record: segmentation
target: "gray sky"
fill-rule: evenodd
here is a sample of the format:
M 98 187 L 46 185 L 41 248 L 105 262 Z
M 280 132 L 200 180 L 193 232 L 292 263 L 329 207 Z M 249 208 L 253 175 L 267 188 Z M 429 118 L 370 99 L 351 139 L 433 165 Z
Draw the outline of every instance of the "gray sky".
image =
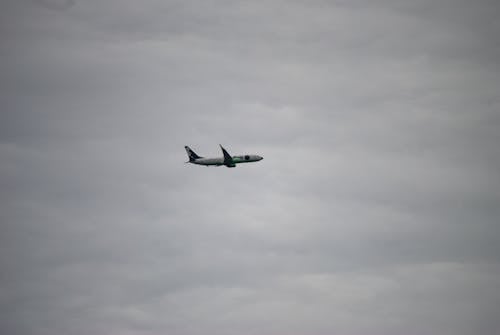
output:
M 498 1 L 425 0 L 329 1 L 2 0 L 0 7 L 0 187 L 0 333 L 13 335 L 160 334 L 189 335 L 213 334 L 326 335 L 460 335 L 500 333 L 500 25 Z M 186 165 L 185 144 L 204 156 L 220 156 L 219 142 L 233 154 L 255 153 L 265 160 L 231 169 Z

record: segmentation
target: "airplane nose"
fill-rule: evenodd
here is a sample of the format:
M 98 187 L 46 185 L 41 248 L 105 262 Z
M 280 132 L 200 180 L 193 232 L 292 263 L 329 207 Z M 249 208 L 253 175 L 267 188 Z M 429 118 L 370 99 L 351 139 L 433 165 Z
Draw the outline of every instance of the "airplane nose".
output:
M 263 157 L 261 156 L 259 156 L 259 160 L 263 160 Z

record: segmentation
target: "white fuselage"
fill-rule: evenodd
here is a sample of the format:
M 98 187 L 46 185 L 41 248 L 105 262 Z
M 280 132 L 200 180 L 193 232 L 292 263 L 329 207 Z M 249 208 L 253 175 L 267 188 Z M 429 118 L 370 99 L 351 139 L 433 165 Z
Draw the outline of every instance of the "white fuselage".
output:
M 210 166 L 211 165 L 215 166 L 219 166 L 224 165 L 224 158 L 222 157 L 218 157 L 216 158 L 198 158 L 190 162 L 194 164 Z M 236 164 L 244 163 L 255 162 L 259 161 L 263 159 L 263 157 L 256 155 L 244 155 L 240 156 L 232 156 L 233 163 Z

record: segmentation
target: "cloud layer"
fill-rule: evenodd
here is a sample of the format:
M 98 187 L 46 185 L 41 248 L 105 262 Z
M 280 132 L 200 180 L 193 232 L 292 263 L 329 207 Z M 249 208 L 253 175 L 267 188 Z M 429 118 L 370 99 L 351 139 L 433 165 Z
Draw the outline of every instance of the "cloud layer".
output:
M 496 1 L 268 1 L 264 4 L 239 1 L 8 1 L 1 5 L 0 97 L 1 221 L 0 331 L 7 334 L 339 334 L 490 334 L 499 333 L 498 308 L 500 304 L 500 171 L 499 26 Z M 218 156 L 220 142 L 233 154 L 253 153 L 265 156 L 263 161 L 230 169 L 185 165 L 184 144 L 204 156 Z

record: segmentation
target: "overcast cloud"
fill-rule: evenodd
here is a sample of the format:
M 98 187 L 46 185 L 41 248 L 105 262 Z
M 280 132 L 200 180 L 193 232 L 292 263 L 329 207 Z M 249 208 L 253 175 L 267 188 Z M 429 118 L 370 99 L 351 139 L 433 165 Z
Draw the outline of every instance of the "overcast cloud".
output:
M 0 6 L 0 198 L 0 333 L 14 335 L 160 334 L 381 335 L 447 335 L 500 334 L 500 7 L 497 1 L 427 0 L 327 1 L 3 0 Z M 201 156 L 220 156 L 219 142 L 232 154 L 259 153 L 265 160 L 231 169 L 188 165 L 183 146 L 188 144 Z

